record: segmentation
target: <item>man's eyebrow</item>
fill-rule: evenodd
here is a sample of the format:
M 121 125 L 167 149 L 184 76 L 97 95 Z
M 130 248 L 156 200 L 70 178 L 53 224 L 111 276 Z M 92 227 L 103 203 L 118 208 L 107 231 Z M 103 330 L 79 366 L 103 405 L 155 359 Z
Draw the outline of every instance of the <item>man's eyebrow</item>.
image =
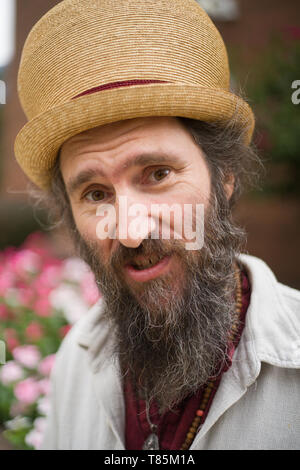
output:
M 171 163 L 173 161 L 179 159 L 178 156 L 161 153 L 155 154 L 151 153 L 151 154 L 144 153 L 136 156 L 135 158 L 129 160 L 121 165 L 121 167 L 116 170 L 114 174 L 117 175 L 121 173 L 126 169 L 131 168 L 135 166 L 140 166 Z M 92 180 L 96 176 L 106 177 L 104 172 L 97 166 L 93 166 L 95 167 L 88 168 L 81 171 L 75 176 L 71 178 L 66 184 L 67 192 L 71 195 L 76 191 L 84 184 Z
M 70 178 L 70 179 L 66 184 L 66 188 L 69 195 L 71 195 L 75 192 L 85 183 L 89 182 L 93 178 L 96 176 L 100 176 L 104 177 L 105 176 L 103 172 L 100 168 L 96 167 L 92 168 L 89 168 L 81 171 L 74 177 Z

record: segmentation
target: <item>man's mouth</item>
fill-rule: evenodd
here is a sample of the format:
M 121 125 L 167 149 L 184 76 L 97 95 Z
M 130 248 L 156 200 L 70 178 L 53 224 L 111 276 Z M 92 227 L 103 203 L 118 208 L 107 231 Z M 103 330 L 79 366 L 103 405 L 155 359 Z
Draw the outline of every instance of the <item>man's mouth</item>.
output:
M 170 260 L 171 256 L 159 256 L 154 254 L 150 256 L 146 257 L 145 256 L 136 258 L 130 263 L 125 266 L 125 271 L 130 278 L 138 282 L 144 282 L 155 278 L 161 275 L 165 272 Z
M 165 256 L 159 256 L 155 254 L 152 255 L 147 257 L 146 256 L 140 257 L 135 259 L 131 264 L 135 269 L 140 270 L 146 269 L 154 266 Z

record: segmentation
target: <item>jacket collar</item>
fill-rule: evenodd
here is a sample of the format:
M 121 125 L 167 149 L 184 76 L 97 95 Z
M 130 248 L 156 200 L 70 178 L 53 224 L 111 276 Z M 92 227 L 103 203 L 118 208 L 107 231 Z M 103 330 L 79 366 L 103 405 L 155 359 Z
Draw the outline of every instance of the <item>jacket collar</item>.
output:
M 246 326 L 256 354 L 259 360 L 276 366 L 290 368 L 300 368 L 300 343 L 299 336 L 300 320 L 294 308 L 292 311 L 291 305 L 284 296 L 284 290 L 289 291 L 293 290 L 282 285 L 278 282 L 270 268 L 261 260 L 255 257 L 247 255 L 240 255 L 240 259 L 247 270 L 251 286 L 251 296 L 250 303 L 246 317 Z

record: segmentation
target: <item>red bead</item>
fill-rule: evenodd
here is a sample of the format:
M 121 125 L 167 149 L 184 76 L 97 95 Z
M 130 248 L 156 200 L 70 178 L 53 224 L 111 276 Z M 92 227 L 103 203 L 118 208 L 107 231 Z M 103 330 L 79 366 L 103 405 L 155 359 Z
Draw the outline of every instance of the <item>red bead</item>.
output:
M 204 412 L 203 411 L 199 409 L 198 411 L 197 409 L 196 415 L 200 417 L 203 416 Z

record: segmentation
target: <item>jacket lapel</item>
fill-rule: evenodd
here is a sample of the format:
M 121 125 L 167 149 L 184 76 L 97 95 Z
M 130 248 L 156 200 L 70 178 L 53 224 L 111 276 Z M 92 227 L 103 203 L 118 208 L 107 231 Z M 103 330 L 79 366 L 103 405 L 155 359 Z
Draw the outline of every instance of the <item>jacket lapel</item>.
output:
M 245 326 L 242 337 L 233 357 L 232 361 L 232 365 L 228 371 L 223 374 L 219 387 L 217 391 L 206 419 L 203 425 L 198 432 L 190 450 L 197 449 L 199 442 L 212 427 L 218 419 L 246 393 L 248 387 L 253 384 L 259 375 L 261 364 L 256 355 L 251 336 L 251 331 Z

